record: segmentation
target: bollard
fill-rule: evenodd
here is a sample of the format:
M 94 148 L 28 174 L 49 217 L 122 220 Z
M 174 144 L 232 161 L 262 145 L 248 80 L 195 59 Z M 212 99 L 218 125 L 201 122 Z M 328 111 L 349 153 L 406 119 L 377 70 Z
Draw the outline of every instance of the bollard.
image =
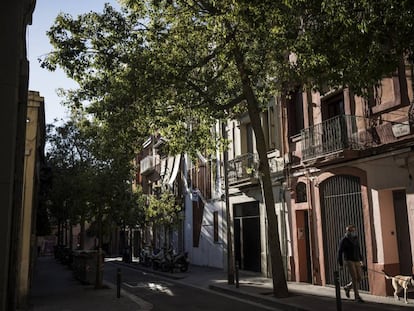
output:
M 236 288 L 239 288 L 239 264 L 240 263 L 236 262 L 235 270 L 235 274 Z
M 119 267 L 117 270 L 117 298 L 120 298 L 121 296 L 120 292 L 121 290 L 121 270 Z
M 336 303 L 337 311 L 342 311 L 341 299 L 340 288 L 339 277 L 339 273 L 338 271 L 334 271 L 334 279 L 335 287 Z

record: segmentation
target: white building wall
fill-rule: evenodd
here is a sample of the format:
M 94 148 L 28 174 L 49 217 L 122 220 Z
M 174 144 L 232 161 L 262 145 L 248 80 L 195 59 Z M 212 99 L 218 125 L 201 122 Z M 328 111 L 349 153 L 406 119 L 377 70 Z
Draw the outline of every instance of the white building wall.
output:
M 220 200 L 213 200 L 210 202 L 204 202 L 204 209 L 200 237 L 198 248 L 193 246 L 193 209 L 192 194 L 187 184 L 187 190 L 185 196 L 185 212 L 184 229 L 185 251 L 189 253 L 190 264 L 220 268 L 225 268 L 225 249 L 226 236 L 222 233 L 226 231 L 223 227 L 225 223 L 225 219 L 223 216 L 224 202 Z M 217 242 L 214 241 L 214 226 L 213 213 L 217 211 L 218 213 L 218 226 L 219 238 Z M 186 173 L 188 170 L 188 166 L 189 160 L 186 156 L 186 164 L 184 168 Z

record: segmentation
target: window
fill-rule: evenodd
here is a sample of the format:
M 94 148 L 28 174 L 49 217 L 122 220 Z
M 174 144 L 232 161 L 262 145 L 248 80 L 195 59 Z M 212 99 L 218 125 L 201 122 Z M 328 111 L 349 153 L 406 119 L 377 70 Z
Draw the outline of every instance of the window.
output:
M 340 94 L 322 100 L 322 117 L 323 121 L 327 120 L 336 116 L 343 115 L 345 111 L 344 108 L 344 98 L 343 93 L 341 90 Z
M 296 187 L 296 203 L 300 203 L 307 202 L 306 185 L 304 182 L 299 182 Z
M 211 167 L 209 162 L 207 163 L 203 163 L 199 161 L 196 166 L 195 166 L 191 169 L 189 173 L 191 177 L 192 188 L 194 189 L 198 189 L 206 200 L 210 200 L 211 198 Z
M 301 91 L 298 91 L 291 94 L 291 98 L 289 102 L 287 104 L 288 116 L 289 120 L 288 124 L 289 130 L 289 136 L 293 136 L 300 133 L 300 132 L 304 127 L 304 123 L 303 100 L 303 95 Z
M 219 240 L 219 236 L 218 219 L 218 211 L 214 211 L 213 214 L 213 222 L 214 228 L 213 226 L 214 234 L 214 242 L 218 242 Z

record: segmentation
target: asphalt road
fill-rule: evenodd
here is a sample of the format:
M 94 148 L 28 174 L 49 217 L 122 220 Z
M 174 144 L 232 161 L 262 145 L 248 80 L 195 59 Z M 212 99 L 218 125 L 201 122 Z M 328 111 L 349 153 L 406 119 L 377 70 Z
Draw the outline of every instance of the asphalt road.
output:
M 219 293 L 207 289 L 202 289 L 186 285 L 176 281 L 165 278 L 149 273 L 124 266 L 115 265 L 117 264 L 105 263 L 105 280 L 110 282 L 116 285 L 116 279 L 117 269 L 121 268 L 122 274 L 122 287 L 123 291 L 122 295 L 127 295 L 137 300 L 142 310 L 163 311 L 201 311 L 212 310 L 216 311 L 227 310 L 247 311 L 258 310 L 280 310 L 256 303 Z

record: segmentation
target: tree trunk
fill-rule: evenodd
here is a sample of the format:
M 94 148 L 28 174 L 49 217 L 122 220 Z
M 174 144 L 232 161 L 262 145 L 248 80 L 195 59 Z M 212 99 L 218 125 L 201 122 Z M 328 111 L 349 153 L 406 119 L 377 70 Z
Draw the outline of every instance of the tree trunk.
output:
M 269 163 L 267 156 L 267 147 L 260 118 L 260 107 L 251 84 L 251 81 L 247 73 L 246 66 L 243 55 L 239 50 L 235 49 L 234 54 L 237 67 L 242 83 L 243 93 L 246 100 L 251 124 L 256 138 L 256 147 L 259 157 L 259 172 L 262 185 L 268 223 L 268 239 L 271 263 L 273 286 L 273 295 L 281 298 L 289 296 L 281 252 L 278 225 L 272 186 Z
M 80 236 L 79 247 L 82 251 L 83 250 L 85 249 L 85 220 L 83 215 L 81 216 L 80 229 Z
M 73 221 L 69 220 L 69 243 L 70 251 L 74 250 L 73 249 L 73 227 L 72 222 Z
M 60 246 L 62 244 L 61 239 L 61 223 L 59 219 L 58 218 L 57 231 L 57 244 Z

